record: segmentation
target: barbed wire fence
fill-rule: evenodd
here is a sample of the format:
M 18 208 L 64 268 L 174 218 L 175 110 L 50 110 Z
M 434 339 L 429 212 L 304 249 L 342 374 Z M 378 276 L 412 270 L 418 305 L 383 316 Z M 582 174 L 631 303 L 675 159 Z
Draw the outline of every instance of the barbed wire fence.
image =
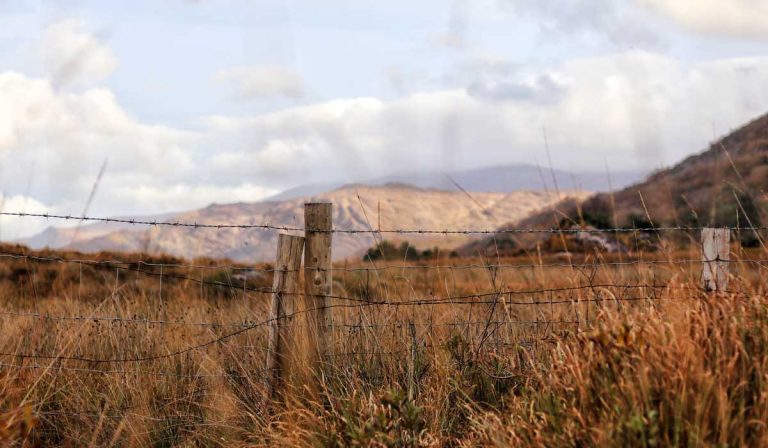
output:
M 656 306 L 665 301 L 706 300 L 712 292 L 726 293 L 732 265 L 768 269 L 768 258 L 730 258 L 730 232 L 759 232 L 768 228 L 738 227 L 719 228 L 691 227 L 500 229 L 333 229 L 331 204 L 307 204 L 304 227 L 256 224 L 165 222 L 131 219 L 10 212 L 0 212 L 0 216 L 84 221 L 183 228 L 246 229 L 279 232 L 274 266 L 264 267 L 219 263 L 210 264 L 73 257 L 16 250 L 0 250 L 0 262 L 21 263 L 25 267 L 6 275 L 17 289 L 31 289 L 32 301 L 6 300 L 6 309 L 0 310 L 1 319 L 26 319 L 61 330 L 58 325 L 69 322 L 82 325 L 139 326 L 159 331 L 177 332 L 197 329 L 197 341 L 176 347 L 138 346 L 134 341 L 109 339 L 114 356 L 96 356 L 94 347 L 63 347 L 46 341 L 28 352 L 35 340 L 6 341 L 0 354 L 0 371 L 10 376 L 33 370 L 42 374 L 105 375 L 246 381 L 262 384 L 268 397 L 278 397 L 301 345 L 299 360 L 315 371 L 346 365 L 349 357 L 367 361 L 391 356 L 397 369 L 404 363 L 405 383 L 411 397 L 418 386 L 417 360 L 425 352 L 447 352 L 459 361 L 486 355 L 510 356 L 585 330 L 600 307 Z M 550 262 L 519 263 L 482 259 L 482 263 L 440 259 L 419 264 L 366 262 L 352 267 L 332 263 L 331 246 L 333 234 L 409 235 L 456 234 L 492 237 L 508 234 L 532 234 L 565 235 L 676 232 L 701 235 L 700 256 L 675 257 L 668 253 L 648 258 L 609 259 L 598 254 L 582 261 Z M 88 313 L 77 314 L 42 312 L 35 266 L 66 266 L 77 271 L 77 298 L 81 298 L 84 270 L 116 274 L 111 293 Z M 182 315 L 168 317 L 163 284 L 167 291 L 171 286 L 199 289 L 199 299 L 206 299 L 206 292 L 240 294 L 250 312 L 237 317 L 226 311 L 217 320 L 191 320 Z M 157 293 L 156 316 L 103 314 L 104 302 L 111 302 L 114 310 L 131 308 L 118 300 L 121 274 L 157 280 Z M 255 356 L 262 367 L 223 368 L 203 362 L 190 371 L 156 369 L 162 360 L 187 359 L 215 348 Z M 40 416 L 100 416 L 93 413 L 43 409 Z M 661 275 L 657 266 L 680 276 L 694 273 L 699 279 L 692 282 L 672 281 L 675 275 Z M 599 276 L 599 271 L 619 270 L 637 268 L 630 276 Z M 511 378 L 517 373 L 500 369 L 483 372 L 496 379 Z M 133 411 L 125 409 L 107 418 L 122 418 Z M 109 289 L 106 277 L 99 278 L 104 290 Z M 517 273 L 516 280 L 504 276 Z

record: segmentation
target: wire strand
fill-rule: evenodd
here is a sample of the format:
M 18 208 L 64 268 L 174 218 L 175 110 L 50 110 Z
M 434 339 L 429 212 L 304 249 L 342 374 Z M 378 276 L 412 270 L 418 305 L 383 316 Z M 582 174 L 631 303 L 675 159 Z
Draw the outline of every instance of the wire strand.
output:
M 0 216 L 29 217 L 48 219 L 84 221 L 137 225 L 192 228 L 197 229 L 246 229 L 292 231 L 300 232 L 307 231 L 321 233 L 368 234 L 499 234 L 552 233 L 556 234 L 567 233 L 619 233 L 673 231 L 699 231 L 707 227 L 699 226 L 675 226 L 616 228 L 570 228 L 566 229 L 552 228 L 543 228 L 539 229 L 529 228 L 469 229 L 332 229 L 315 229 L 281 225 L 263 224 L 204 223 L 192 222 L 146 220 L 130 218 L 119 218 L 65 215 L 46 213 L 12 212 L 0 212 Z M 721 227 L 734 231 L 744 231 L 767 230 L 768 227 Z

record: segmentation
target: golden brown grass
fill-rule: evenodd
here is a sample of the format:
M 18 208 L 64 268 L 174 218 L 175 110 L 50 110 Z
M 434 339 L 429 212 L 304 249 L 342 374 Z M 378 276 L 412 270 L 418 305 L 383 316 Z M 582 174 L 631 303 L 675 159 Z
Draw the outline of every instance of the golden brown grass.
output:
M 732 296 L 711 297 L 687 307 L 651 309 L 644 313 L 628 316 L 604 310 L 595 328 L 572 341 L 559 344 L 551 354 L 552 365 L 538 370 L 527 379 L 526 390 L 512 399 L 502 413 L 483 413 L 473 417 L 472 436 L 467 443 L 500 446 L 765 446 L 768 442 L 768 393 L 766 371 L 768 367 L 768 313 L 763 296 Z
M 734 263 L 733 295 L 708 296 L 696 290 L 698 264 L 650 264 L 608 265 L 617 260 L 580 256 L 574 266 L 458 269 L 455 265 L 484 264 L 483 260 L 437 260 L 418 270 L 393 263 L 384 271 L 337 271 L 334 276 L 334 295 L 401 304 L 381 306 L 335 299 L 332 347 L 321 372 L 309 372 L 304 364 L 293 363 L 290 381 L 279 400 L 265 397 L 263 383 L 266 329 L 263 325 L 200 348 L 168 356 L 240 330 L 237 324 L 265 321 L 270 296 L 247 289 L 271 284 L 269 276 L 248 279 L 245 288 L 209 259 L 194 262 L 211 268 L 164 267 L 163 278 L 127 269 L 4 258 L 0 264 L 0 313 L 0 330 L 0 385 L 2 409 L 0 440 L 33 446 L 249 446 L 253 445 L 382 446 L 490 445 L 495 446 L 732 446 L 765 444 L 768 406 L 768 317 L 757 265 Z M 494 259 L 493 264 L 553 264 L 561 259 Z M 101 363 L 63 358 L 116 359 L 159 358 L 154 360 Z M 697 258 L 697 253 L 656 254 L 657 260 Z M 449 302 L 409 306 L 406 301 L 466 297 Z M 233 284 L 229 287 L 198 284 L 199 278 Z M 158 266 L 134 266 L 157 275 Z M 93 320 L 97 317 L 118 317 L 132 321 Z M 474 297 L 500 290 L 518 293 Z M 292 324 L 302 331 L 302 314 Z M 84 319 L 57 320 L 62 316 L 80 316 Z M 215 327 L 195 323 L 225 324 Z

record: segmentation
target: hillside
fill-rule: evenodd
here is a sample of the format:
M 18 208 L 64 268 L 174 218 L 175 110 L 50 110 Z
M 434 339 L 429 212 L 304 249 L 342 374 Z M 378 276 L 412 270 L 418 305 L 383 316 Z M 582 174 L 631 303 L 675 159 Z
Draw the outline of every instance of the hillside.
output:
M 94 239 L 119 230 L 128 230 L 135 229 L 135 226 L 125 223 L 116 223 L 112 222 L 108 223 L 99 222 L 93 223 L 84 222 L 78 227 L 49 227 L 39 233 L 26 238 L 21 238 L 15 241 L 15 242 L 29 247 L 33 249 L 52 248 L 64 248 L 74 243 Z M 163 214 L 159 215 L 125 216 L 118 217 L 122 220 L 128 220 L 132 219 L 144 221 L 160 221 L 173 220 L 174 214 Z
M 552 210 L 535 214 L 516 222 L 509 223 L 504 227 L 545 228 L 560 226 L 588 225 L 598 228 L 615 227 L 686 226 L 759 226 L 766 222 L 765 207 L 768 201 L 765 192 L 768 187 L 768 115 L 763 115 L 711 144 L 707 150 L 687 158 L 673 167 L 656 172 L 643 181 L 612 193 L 598 193 L 582 201 L 567 200 L 560 203 Z M 469 253 L 486 251 L 493 243 L 492 239 L 485 238 L 463 247 L 462 251 Z M 741 234 L 742 242 L 749 245 L 757 242 L 753 234 Z M 495 237 L 496 241 L 513 239 L 508 235 L 500 234 Z M 518 246 L 528 243 L 525 239 L 514 238 Z
M 330 201 L 334 203 L 334 224 L 336 228 L 369 230 L 380 226 L 384 229 L 403 228 L 441 229 L 450 228 L 492 229 L 521 218 L 552 203 L 549 195 L 543 192 L 525 191 L 510 193 L 471 193 L 471 197 L 464 193 L 419 188 L 401 184 L 391 184 L 379 187 L 352 185 L 313 196 L 281 201 L 270 201 L 221 205 L 215 204 L 201 209 L 167 217 L 169 221 L 246 224 L 263 223 L 303 227 L 303 204 L 309 200 Z M 83 251 L 144 251 L 192 258 L 200 256 L 227 258 L 242 261 L 270 261 L 274 256 L 277 232 L 254 229 L 200 229 L 160 227 L 153 228 L 121 226 L 109 231 L 109 225 L 99 224 L 91 226 L 83 226 L 75 243 L 66 247 Z M 334 258 L 358 257 L 374 243 L 373 236 L 365 234 L 345 235 L 334 235 Z M 408 239 L 417 248 L 433 247 L 452 248 L 470 241 L 465 235 L 433 236 L 408 235 Z M 71 229 L 48 229 L 44 234 L 52 241 L 70 241 Z M 403 241 L 395 235 L 386 235 L 392 241 Z M 575 197 L 584 197 L 584 194 L 570 193 Z M 42 241 L 40 236 L 29 241 Z

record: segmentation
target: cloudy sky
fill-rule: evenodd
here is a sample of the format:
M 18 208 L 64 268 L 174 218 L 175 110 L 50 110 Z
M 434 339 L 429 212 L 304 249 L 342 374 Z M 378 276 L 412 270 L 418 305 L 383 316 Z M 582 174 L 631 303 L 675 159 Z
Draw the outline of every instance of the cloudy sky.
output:
M 704 148 L 709 140 L 768 110 L 768 0 L 446 0 L 442 1 L 184 0 L 113 2 L 78 0 L 44 1 L 0 0 L 0 187 L 3 209 L 81 214 L 102 165 L 107 165 L 90 209 L 91 214 L 127 215 L 189 209 L 213 202 L 253 201 L 298 184 L 332 181 L 355 181 L 405 170 L 446 170 L 511 163 L 546 163 L 545 134 L 555 167 L 567 169 L 652 169 L 667 165 Z M 18 225 L 18 219 L 2 218 L 1 238 L 37 232 L 43 223 Z

